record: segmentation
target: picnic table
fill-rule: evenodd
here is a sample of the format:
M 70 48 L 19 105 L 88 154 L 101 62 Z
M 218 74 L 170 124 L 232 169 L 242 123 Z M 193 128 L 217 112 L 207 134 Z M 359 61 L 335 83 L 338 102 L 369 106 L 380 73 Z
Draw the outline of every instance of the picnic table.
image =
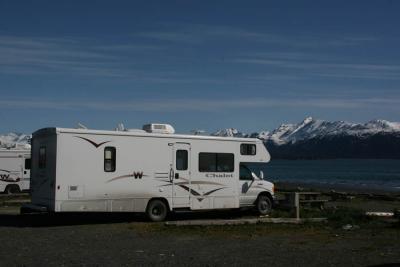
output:
M 299 191 L 301 192 L 278 192 L 285 196 L 285 200 L 283 204 L 283 206 L 296 209 L 296 218 L 299 219 L 300 217 L 300 208 L 301 204 L 302 206 L 309 205 L 307 206 L 317 207 L 322 210 L 324 209 L 324 203 L 328 201 L 328 200 L 320 198 L 321 193 L 319 192 L 305 192 Z

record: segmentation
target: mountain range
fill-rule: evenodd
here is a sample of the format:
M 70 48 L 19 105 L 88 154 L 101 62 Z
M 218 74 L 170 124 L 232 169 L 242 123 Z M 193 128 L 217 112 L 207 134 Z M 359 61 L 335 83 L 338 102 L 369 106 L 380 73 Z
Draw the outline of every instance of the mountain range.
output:
M 210 135 L 217 136 L 244 137 L 255 137 L 266 141 L 270 141 L 278 145 L 282 145 L 315 138 L 322 138 L 347 135 L 350 136 L 365 137 L 381 133 L 396 134 L 400 134 L 400 122 L 391 122 L 384 120 L 372 120 L 366 123 L 352 123 L 344 121 L 336 121 L 332 122 L 323 120 L 314 119 L 311 117 L 307 117 L 302 122 L 295 124 L 282 124 L 276 129 L 272 131 L 262 131 L 258 133 L 253 133 L 249 134 L 243 133 L 234 128 L 222 129 Z
M 344 121 L 328 121 L 315 119 L 308 117 L 301 122 L 296 124 L 283 124 L 273 131 L 264 131 L 249 134 L 241 132 L 234 128 L 219 130 L 211 135 L 220 136 L 255 137 L 264 141 L 273 158 L 294 159 L 316 159 L 339 158 L 400 158 L 400 123 L 383 120 L 374 120 L 364 123 L 352 123 Z
M 210 134 L 214 136 L 237 137 L 250 137 L 262 139 L 271 154 L 272 158 L 287 159 L 319 159 L 342 158 L 385 158 L 400 159 L 400 123 L 383 120 L 372 120 L 365 123 L 354 123 L 343 121 L 330 121 L 315 119 L 311 117 L 307 117 L 301 122 L 294 124 L 283 124 L 271 131 L 263 131 L 252 133 L 244 133 L 234 128 L 222 129 Z M 30 135 L 17 133 L 8 133 L 10 134 L 0 135 L 0 148 L 30 148 Z

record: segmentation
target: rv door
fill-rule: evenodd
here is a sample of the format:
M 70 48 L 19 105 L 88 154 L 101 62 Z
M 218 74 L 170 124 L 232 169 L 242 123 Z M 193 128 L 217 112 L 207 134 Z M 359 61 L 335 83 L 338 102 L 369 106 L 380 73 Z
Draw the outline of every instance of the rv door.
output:
M 191 179 L 190 164 L 190 144 L 186 143 L 174 143 L 173 148 L 173 159 L 171 169 L 170 178 L 172 181 L 173 186 L 172 197 L 173 208 L 186 207 L 190 207 L 190 183 Z
M 23 159 L 22 178 L 23 181 L 21 190 L 28 190 L 30 186 L 30 175 L 31 163 L 31 159 L 30 155 L 26 155 Z

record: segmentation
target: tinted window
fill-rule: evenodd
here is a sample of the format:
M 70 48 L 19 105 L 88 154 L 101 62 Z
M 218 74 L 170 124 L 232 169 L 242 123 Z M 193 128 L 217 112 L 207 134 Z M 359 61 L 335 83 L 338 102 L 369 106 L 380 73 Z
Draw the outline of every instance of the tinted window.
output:
M 256 145 L 254 144 L 241 144 L 240 151 L 242 156 L 243 155 L 256 155 Z
M 31 168 L 31 159 L 25 159 L 25 168 L 26 170 L 30 170 Z
M 253 179 L 252 176 L 251 172 L 247 167 L 242 164 L 240 164 L 240 180 L 251 180 Z
M 200 153 L 199 156 L 199 171 L 202 172 L 216 172 L 216 153 Z
M 46 168 L 46 147 L 40 147 L 39 152 L 39 161 L 38 163 L 39 169 L 43 169 Z
M 233 172 L 234 170 L 234 156 L 233 154 L 223 153 L 218 153 L 217 156 L 217 171 L 220 172 Z
M 230 153 L 200 153 L 199 156 L 199 171 L 202 172 L 233 172 L 234 170 L 234 155 Z
M 177 150 L 176 153 L 176 169 L 179 170 L 187 170 L 188 168 L 188 151 L 186 150 Z
M 105 147 L 104 152 L 104 171 L 107 172 L 114 172 L 116 169 L 116 151 L 115 147 Z

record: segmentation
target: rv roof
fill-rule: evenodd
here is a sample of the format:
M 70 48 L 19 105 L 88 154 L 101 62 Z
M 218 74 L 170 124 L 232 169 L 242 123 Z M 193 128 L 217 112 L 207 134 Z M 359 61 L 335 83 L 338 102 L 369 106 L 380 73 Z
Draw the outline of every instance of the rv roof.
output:
M 246 142 L 261 142 L 261 140 L 254 138 L 244 138 L 230 137 L 208 136 L 191 135 L 177 134 L 162 134 L 142 132 L 128 132 L 122 131 L 100 130 L 79 129 L 61 128 L 44 128 L 35 132 L 34 135 L 38 134 L 53 133 L 65 133 L 88 134 L 101 135 L 134 136 L 149 136 L 163 138 L 171 138 L 190 139 L 213 140 L 229 141 Z

